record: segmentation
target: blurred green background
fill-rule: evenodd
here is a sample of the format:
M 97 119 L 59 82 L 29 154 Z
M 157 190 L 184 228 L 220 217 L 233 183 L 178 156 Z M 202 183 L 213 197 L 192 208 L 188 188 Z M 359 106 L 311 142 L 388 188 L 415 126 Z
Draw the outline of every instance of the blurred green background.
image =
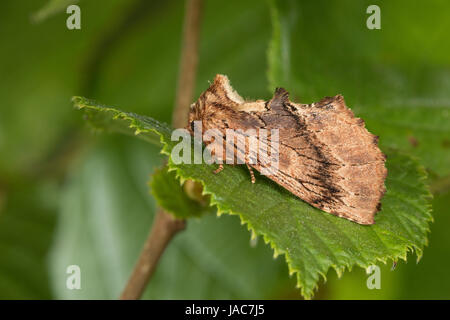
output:
M 184 9 L 184 1 L 111 0 L 97 1 L 80 0 L 82 30 L 67 30 L 65 8 L 33 23 L 31 17 L 49 4 L 47 0 L 3 0 L 0 6 L 0 34 L 2 41 L 0 58 L 0 298 L 7 299 L 113 299 L 118 297 L 134 265 L 152 222 L 155 204 L 146 187 L 149 176 L 163 161 L 158 148 L 130 137 L 92 133 L 71 105 L 72 95 L 83 95 L 124 110 L 148 115 L 170 123 L 177 81 Z M 449 1 L 390 1 L 299 1 L 290 19 L 301 22 L 291 37 L 299 39 L 293 65 L 295 95 L 307 103 L 327 95 L 343 93 L 351 105 L 371 101 L 386 110 L 385 97 L 407 106 L 420 98 L 432 108 L 437 104 L 445 111 L 450 107 L 450 22 L 447 17 L 450 7 Z M 236 216 L 213 216 L 189 221 L 187 229 L 176 237 L 165 253 L 144 297 L 164 299 L 301 299 L 282 256 L 274 260 L 272 251 L 261 241 L 251 245 L 249 233 Z M 432 142 L 437 131 L 441 140 L 431 155 L 427 150 L 417 151 L 429 170 L 435 197 L 432 203 L 435 220 L 431 227 L 429 244 L 419 265 L 414 255 L 391 271 L 391 265 L 382 266 L 381 290 L 369 290 L 366 286 L 367 276 L 361 268 L 345 273 L 341 280 L 331 271 L 326 284 L 322 283 L 315 299 L 450 299 L 450 277 L 447 272 L 450 261 L 450 236 L 446 230 L 450 222 L 450 197 L 448 185 L 450 137 L 447 128 L 436 126 L 426 131 Z M 272 31 L 270 4 L 265 1 L 207 1 L 204 5 L 196 96 L 205 89 L 216 73 L 227 74 L 238 92 L 246 98 L 270 98 L 267 53 Z M 373 2 L 382 7 L 382 30 L 367 30 L 365 8 Z M 66 267 L 74 264 L 81 267 L 81 290 L 67 290 L 66 285 Z M 383 127 L 374 126 L 375 132 L 383 138 Z

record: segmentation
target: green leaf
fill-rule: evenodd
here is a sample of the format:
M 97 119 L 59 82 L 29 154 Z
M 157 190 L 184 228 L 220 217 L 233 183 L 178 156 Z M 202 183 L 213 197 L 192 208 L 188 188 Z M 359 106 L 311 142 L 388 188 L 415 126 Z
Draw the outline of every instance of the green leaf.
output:
M 214 165 L 173 164 L 169 159 L 169 168 L 176 171 L 178 177 L 183 181 L 187 179 L 199 181 L 204 185 L 204 192 L 211 195 L 211 204 L 216 205 L 219 214 L 226 213 L 240 216 L 241 222 L 246 224 L 254 237 L 261 235 L 264 239 L 275 251 L 275 255 L 284 254 L 291 274 L 296 273 L 298 284 L 304 297 L 311 298 L 321 276 L 325 277 L 330 268 L 334 268 L 340 276 L 346 268 L 350 269 L 355 265 L 363 267 L 382 261 L 405 259 L 409 251 L 415 251 L 420 259 L 423 248 L 427 242 L 428 225 L 432 218 L 428 201 L 430 194 L 424 181 L 427 177 L 424 170 L 414 159 L 390 149 L 387 164 L 389 174 L 386 182 L 387 192 L 382 201 L 383 209 L 376 216 L 376 224 L 371 226 L 363 226 L 323 212 L 310 206 L 274 183 L 265 177 L 257 176 L 257 184 L 252 184 L 245 168 L 239 167 L 228 167 L 218 175 L 213 174 Z M 169 128 L 148 117 L 138 116 L 103 106 L 94 104 L 90 101 L 77 98 L 75 102 L 77 107 L 86 111 L 90 116 L 91 121 L 95 121 L 100 113 L 111 114 L 123 124 L 127 121 L 134 132 L 138 134 L 159 133 L 164 153 L 168 155 L 175 142 L 170 141 L 170 132 Z
M 450 82 L 450 56 L 441 53 L 450 49 L 448 35 L 442 30 L 447 30 L 450 24 L 443 16 L 450 10 L 450 4 L 445 2 L 422 3 L 404 10 L 400 2 L 378 2 L 381 9 L 381 30 L 370 30 L 366 28 L 366 8 L 374 2 L 345 0 L 319 1 L 275 1 L 270 1 L 273 30 L 268 52 L 268 75 L 271 89 L 280 86 L 285 87 L 297 101 L 308 103 L 317 101 L 325 96 L 344 95 L 346 102 L 366 123 L 367 128 L 380 137 L 380 146 L 397 148 L 410 152 L 420 158 L 425 166 L 440 176 L 450 175 L 450 92 L 447 87 Z M 420 23 L 410 23 L 420 16 Z
M 96 129 L 100 131 L 105 130 L 109 132 L 115 132 L 130 135 L 135 135 L 142 139 L 154 144 L 159 144 L 159 142 L 170 143 L 171 128 L 167 124 L 159 122 L 149 117 L 145 117 L 132 113 L 120 111 L 114 108 L 99 104 L 96 101 L 81 97 L 76 96 L 71 99 L 77 109 L 85 109 L 85 119 Z M 107 112 L 98 112 L 99 108 Z
M 199 217 L 204 214 L 212 211 L 210 207 L 200 204 L 199 202 L 189 198 L 176 176 L 174 171 L 169 172 L 167 167 L 163 167 L 163 168 L 155 170 L 149 183 L 151 192 L 160 206 L 161 206 L 176 217 L 182 219 L 193 217 Z

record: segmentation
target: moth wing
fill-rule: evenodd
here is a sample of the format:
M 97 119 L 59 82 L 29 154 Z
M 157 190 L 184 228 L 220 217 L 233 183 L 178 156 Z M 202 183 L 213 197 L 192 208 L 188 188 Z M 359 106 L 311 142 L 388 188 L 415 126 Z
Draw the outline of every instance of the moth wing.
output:
M 385 156 L 378 147 L 378 138 L 369 132 L 366 128 L 363 120 L 355 117 L 353 113 L 346 105 L 343 97 L 339 95 L 331 98 L 326 98 L 308 108 L 298 108 L 299 112 L 303 117 L 309 132 L 313 132 L 318 145 L 322 145 L 324 155 L 340 165 L 333 167 L 333 182 L 341 192 L 342 205 L 334 209 L 337 215 L 345 216 L 363 224 L 373 224 L 374 216 L 379 209 L 381 199 L 385 192 L 384 182 L 387 175 L 387 170 L 385 166 Z
M 279 129 L 279 140 L 277 169 L 273 170 L 273 157 L 269 154 L 258 154 L 258 163 L 251 165 L 257 170 L 266 174 L 271 179 L 310 204 L 325 211 L 362 224 L 374 224 L 374 216 L 380 206 L 380 201 L 385 191 L 384 182 L 387 172 L 385 165 L 385 157 L 377 145 L 377 137 L 368 132 L 362 120 L 355 117 L 352 111 L 346 107 L 342 96 L 327 98 L 313 105 L 302 105 L 289 102 L 284 90 L 277 90 L 270 111 L 256 114 L 267 131 L 274 128 Z M 269 140 L 259 139 L 259 144 L 272 144 Z M 265 148 L 271 150 L 270 145 Z

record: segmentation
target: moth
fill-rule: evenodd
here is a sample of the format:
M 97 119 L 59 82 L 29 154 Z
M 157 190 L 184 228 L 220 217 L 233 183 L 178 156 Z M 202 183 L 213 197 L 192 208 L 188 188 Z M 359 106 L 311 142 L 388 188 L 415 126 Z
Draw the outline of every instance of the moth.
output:
M 227 77 L 223 75 L 216 75 L 214 81 L 209 87 L 190 108 L 188 129 L 192 135 L 195 121 L 201 121 L 203 132 L 210 129 L 219 130 L 225 137 L 227 129 L 246 131 L 250 129 L 278 129 L 278 169 L 266 176 L 309 204 L 331 214 L 365 225 L 373 224 L 375 214 L 382 207 L 380 202 L 385 192 L 384 182 L 387 175 L 385 164 L 386 157 L 378 148 L 378 137 L 368 131 L 363 120 L 354 116 L 353 112 L 346 106 L 343 96 L 326 97 L 316 103 L 303 104 L 290 101 L 288 92 L 282 88 L 277 88 L 271 100 L 245 101 L 231 86 Z M 253 168 L 261 172 L 267 162 L 260 158 L 249 160 L 248 150 L 241 150 L 235 154 L 249 169 L 254 183 Z M 222 163 L 225 159 L 225 149 L 237 147 L 221 139 L 206 143 L 208 148 L 214 144 L 214 150 L 223 150 L 212 155 Z M 216 173 L 224 169 L 221 163 Z M 259 139 L 258 143 L 268 143 Z

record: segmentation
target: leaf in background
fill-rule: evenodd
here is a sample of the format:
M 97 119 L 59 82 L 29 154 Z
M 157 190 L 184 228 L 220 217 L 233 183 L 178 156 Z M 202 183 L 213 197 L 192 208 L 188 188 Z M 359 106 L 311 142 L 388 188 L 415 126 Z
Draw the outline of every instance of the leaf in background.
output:
M 110 50 L 99 50 L 102 55 L 97 83 L 98 89 L 95 93 L 78 92 L 72 95 L 81 95 L 93 97 L 99 101 L 113 101 L 115 105 L 126 107 L 127 111 L 148 115 L 156 119 L 170 123 L 175 97 L 182 36 L 184 8 L 185 3 L 181 1 L 165 1 L 153 2 L 139 0 L 144 3 L 155 3 L 156 8 L 146 8 L 148 14 L 132 28 L 130 36 L 120 38 L 117 44 Z M 270 35 L 269 11 L 265 1 L 255 0 L 242 1 L 230 0 L 225 2 L 205 1 L 203 9 L 198 71 L 195 96 L 199 95 L 210 80 L 218 73 L 227 74 L 245 95 L 262 97 L 266 92 L 267 83 L 265 78 L 266 66 L 266 58 L 264 54 Z
M 299 101 L 306 103 L 317 101 L 325 96 L 344 95 L 347 103 L 359 117 L 365 119 L 368 130 L 380 136 L 380 146 L 398 148 L 409 151 L 421 158 L 426 167 L 441 176 L 450 175 L 450 149 L 449 145 L 450 125 L 450 56 L 441 53 L 450 49 L 449 29 L 450 21 L 444 17 L 450 6 L 447 2 L 420 3 L 405 10 L 401 1 L 392 2 L 339 0 L 329 1 L 275 1 L 270 1 L 273 31 L 268 53 L 269 63 L 268 75 L 271 89 L 282 85 Z M 381 7 L 381 30 L 370 30 L 366 28 L 366 8 L 373 3 Z
M 70 97 L 80 92 L 80 82 L 88 72 L 83 67 L 86 57 L 102 30 L 124 12 L 123 7 L 130 0 L 90 1 L 82 1 L 82 30 L 72 31 L 66 28 L 67 13 L 60 14 L 39 24 L 31 24 L 29 20 L 30 13 L 34 12 L 49 0 L 27 1 L 3 0 L 1 4 L 0 17 L 0 37 L 6 39 L 0 54 L 0 94 L 2 100 L 0 110 L 0 180 L 14 179 L 18 176 L 37 172 L 42 164 L 46 164 L 50 158 L 60 151 L 82 126 L 83 122 L 72 115 Z M 41 116 L 35 116 L 38 109 Z
M 51 244 L 52 236 L 55 223 L 55 209 L 54 205 L 56 186 L 51 183 L 46 183 L 37 188 L 30 180 L 25 183 L 16 185 L 7 191 L 4 207 L 0 204 L 0 299 L 50 299 L 53 295 L 50 290 L 49 279 L 46 262 L 47 252 Z
M 450 247 L 448 228 L 450 221 L 450 192 L 435 196 L 433 200 L 433 211 L 437 214 L 434 214 L 435 219 L 429 241 L 430 245 L 424 257 L 419 265 L 410 264 L 404 265 L 400 265 L 401 270 L 401 282 L 397 288 L 398 294 L 398 299 L 450 299 L 450 292 L 448 289 L 450 285 L 450 279 L 448 276 L 448 263 Z
M 141 172 L 149 172 L 161 162 L 161 158 L 151 145 L 144 150 L 140 147 L 141 141 L 130 141 L 120 136 L 99 142 L 96 148 L 78 168 L 74 168 L 74 174 L 67 178 L 67 182 L 62 189 L 60 200 L 60 215 L 59 226 L 55 235 L 50 257 L 50 268 L 51 282 L 55 296 L 61 299 L 116 299 L 123 288 L 148 232 L 154 210 L 154 201 L 148 194 L 146 183 L 148 177 Z M 66 286 L 66 268 L 70 265 L 79 265 L 81 272 L 81 290 L 68 290 Z
M 238 215 L 254 236 L 262 235 L 264 239 L 275 250 L 275 255 L 285 254 L 291 275 L 297 272 L 297 280 L 303 296 L 311 298 L 321 276 L 325 276 L 331 266 L 339 275 L 356 265 L 363 267 L 382 261 L 405 259 L 409 251 L 415 251 L 419 258 L 427 241 L 428 224 L 432 219 L 428 202 L 429 192 L 425 183 L 426 175 L 422 167 L 408 156 L 393 151 L 389 151 L 387 165 L 389 174 L 386 183 L 387 191 L 382 201 L 382 211 L 375 216 L 376 225 L 363 226 L 315 209 L 264 177 L 258 176 L 256 184 L 252 184 L 245 169 L 230 167 L 220 174 L 213 174 L 213 165 L 173 164 L 169 157 L 169 168 L 174 169 L 182 180 L 189 179 L 201 182 L 204 186 L 204 192 L 211 195 L 211 204 L 216 205 L 219 213 L 226 213 Z M 162 152 L 169 156 L 174 143 L 170 138 L 170 130 L 151 118 L 118 111 L 113 108 L 95 104 L 87 100 L 78 97 L 75 101 L 76 107 L 88 113 L 92 122 L 99 118 L 98 113 L 110 114 L 121 122 L 128 121 L 130 126 L 137 134 L 157 131 L 164 146 Z
M 67 15 L 62 13 L 39 24 L 30 23 L 30 14 L 36 11 L 49 0 L 25 1 L 3 0 L 1 4 L 0 17 L 0 36 L 5 40 L 0 53 L 0 94 L 2 101 L 0 108 L 0 200 L 6 206 L 0 210 L 0 299 L 49 299 L 56 296 L 51 290 L 49 282 L 50 276 L 46 259 L 53 237 L 57 215 L 55 202 L 59 201 L 61 177 L 66 170 L 70 172 L 70 165 L 80 152 L 80 145 L 87 146 L 92 139 L 84 140 L 79 133 L 82 122 L 74 116 L 70 108 L 70 97 L 79 91 L 79 81 L 85 74 L 80 68 L 88 50 L 102 29 L 118 14 L 123 15 L 122 7 L 128 0 L 103 1 L 100 6 L 98 1 L 83 2 L 82 12 L 93 12 L 82 16 L 82 32 L 71 32 L 66 28 Z

